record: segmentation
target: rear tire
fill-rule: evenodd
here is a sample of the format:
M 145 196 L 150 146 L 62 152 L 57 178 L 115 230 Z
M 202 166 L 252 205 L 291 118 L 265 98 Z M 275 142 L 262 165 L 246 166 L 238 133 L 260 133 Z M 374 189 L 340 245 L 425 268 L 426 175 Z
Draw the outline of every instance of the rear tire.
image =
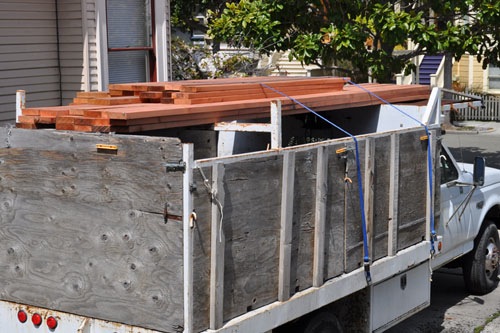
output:
M 466 288 L 471 294 L 482 295 L 487 294 L 496 288 L 498 284 L 499 262 L 499 254 L 500 244 L 498 230 L 496 226 L 491 222 L 485 221 L 487 224 L 478 238 L 476 239 L 474 249 L 464 257 L 463 274 Z
M 304 330 L 304 333 L 343 333 L 342 327 L 339 321 L 336 316 L 330 313 L 326 312 L 319 312 L 319 313 L 310 318 Z

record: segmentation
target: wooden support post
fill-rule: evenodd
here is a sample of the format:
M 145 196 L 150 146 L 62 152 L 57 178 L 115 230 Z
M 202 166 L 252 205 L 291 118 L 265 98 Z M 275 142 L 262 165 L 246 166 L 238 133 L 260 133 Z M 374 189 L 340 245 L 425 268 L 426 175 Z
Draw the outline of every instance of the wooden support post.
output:
M 17 90 L 16 93 L 16 122 L 20 121 L 19 120 L 19 116 L 23 115 L 22 114 L 22 110 L 26 107 L 25 104 L 25 90 Z
M 290 151 L 285 151 L 283 158 L 282 192 L 281 196 L 282 200 L 281 205 L 281 219 L 280 242 L 279 273 L 278 300 L 283 302 L 289 299 L 290 295 L 290 275 L 291 257 L 292 235 L 294 190 L 295 166 L 295 153 Z
M 365 211 L 366 225 L 368 246 L 368 250 L 372 260 L 373 260 L 374 246 L 374 234 L 373 225 L 374 195 L 374 191 L 373 187 L 374 181 L 374 173 L 375 165 L 374 167 L 375 157 L 375 143 L 373 139 L 367 138 L 365 148 L 365 170 L 364 195 Z
M 317 164 L 316 187 L 315 210 L 315 220 L 314 243 L 313 266 L 313 287 L 320 287 L 324 281 L 325 240 L 326 207 L 327 197 L 328 180 L 327 176 L 328 172 L 328 149 L 324 146 L 320 146 L 317 150 Z
M 271 148 L 273 149 L 282 148 L 282 130 L 281 107 L 281 100 L 276 100 L 271 103 L 271 127 L 272 125 L 271 134 Z
M 224 272 L 224 261 L 225 239 L 223 231 L 222 220 L 223 213 L 222 213 L 224 198 L 223 180 L 224 176 L 224 165 L 221 163 L 216 163 L 212 169 L 212 189 L 216 197 L 212 201 L 211 224 L 211 256 L 210 291 L 210 329 L 216 330 L 223 326 L 223 322 Z
M 388 233 L 388 255 L 392 256 L 396 255 L 398 247 L 398 241 L 397 237 L 398 233 L 398 203 L 399 181 L 399 137 L 396 133 L 391 135 L 390 160 L 390 175 L 391 175 L 389 187 L 389 210 Z
M 193 199 L 191 191 L 191 186 L 193 182 L 193 144 L 183 144 L 183 160 L 187 166 L 183 176 L 183 256 L 184 292 L 184 332 L 189 333 L 193 332 L 193 238 L 194 220 L 195 216 L 193 210 Z

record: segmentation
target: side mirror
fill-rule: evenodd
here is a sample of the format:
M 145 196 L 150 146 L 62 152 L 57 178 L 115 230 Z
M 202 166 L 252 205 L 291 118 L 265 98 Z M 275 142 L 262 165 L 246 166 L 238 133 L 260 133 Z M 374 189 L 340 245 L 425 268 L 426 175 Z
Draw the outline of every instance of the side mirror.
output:
M 478 186 L 483 186 L 484 184 L 485 170 L 485 158 L 481 157 L 475 157 L 474 162 L 473 176 L 473 180 L 474 184 Z

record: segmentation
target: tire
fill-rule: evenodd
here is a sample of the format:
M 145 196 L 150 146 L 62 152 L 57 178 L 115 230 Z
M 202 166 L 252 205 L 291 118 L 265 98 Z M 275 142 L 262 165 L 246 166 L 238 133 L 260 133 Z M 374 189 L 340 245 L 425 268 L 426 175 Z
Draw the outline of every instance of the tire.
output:
M 465 285 L 467 290 L 472 294 L 481 295 L 487 294 L 496 288 L 498 284 L 499 262 L 499 254 L 500 244 L 498 230 L 496 226 L 491 222 L 485 221 L 486 226 L 476 240 L 473 250 L 465 256 L 464 260 L 463 271 Z
M 343 333 L 343 329 L 339 321 L 336 316 L 330 313 L 326 312 L 319 312 L 319 313 L 311 317 L 308 322 L 303 332 L 306 333 Z

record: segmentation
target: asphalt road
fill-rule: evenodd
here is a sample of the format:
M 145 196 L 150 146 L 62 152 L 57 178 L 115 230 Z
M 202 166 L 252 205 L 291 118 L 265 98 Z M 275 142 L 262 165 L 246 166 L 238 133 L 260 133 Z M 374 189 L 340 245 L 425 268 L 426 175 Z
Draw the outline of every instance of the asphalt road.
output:
M 500 332 L 500 317 L 491 320 L 496 316 L 500 315 L 500 286 L 490 294 L 482 296 L 469 295 L 465 290 L 461 269 L 442 269 L 434 272 L 431 288 L 431 305 L 422 311 L 387 331 L 391 333 L 432 333 L 436 332 L 457 333 L 487 333 Z M 469 163 L 473 162 L 474 156 L 480 155 L 486 158 L 486 165 L 500 169 L 500 123 L 466 123 L 466 125 L 475 127 L 476 131 L 450 131 L 443 137 L 443 141 L 450 149 L 457 160 Z

